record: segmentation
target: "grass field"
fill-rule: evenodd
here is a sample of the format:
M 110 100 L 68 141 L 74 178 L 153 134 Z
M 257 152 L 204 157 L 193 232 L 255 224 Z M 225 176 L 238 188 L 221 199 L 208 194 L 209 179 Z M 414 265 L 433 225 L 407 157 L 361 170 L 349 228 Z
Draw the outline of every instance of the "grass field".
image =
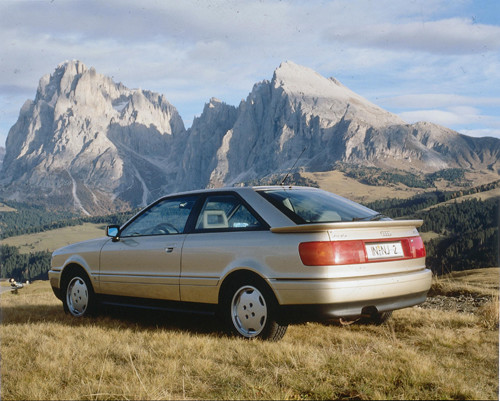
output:
M 456 198 L 422 209 L 422 211 L 427 211 L 444 205 L 448 205 L 459 202 L 463 202 L 469 200 L 475 199 L 485 201 L 492 199 L 500 199 L 500 188 L 496 188 L 491 190 L 473 194 L 463 196 Z
M 319 172 L 309 173 L 303 172 L 301 175 L 318 183 L 319 187 L 325 190 L 329 191 L 357 202 L 369 202 L 380 199 L 389 198 L 398 198 L 405 199 L 424 192 L 422 189 L 409 188 L 403 185 L 385 186 L 378 186 L 368 185 L 361 183 L 357 180 L 346 176 L 343 172 L 337 171 L 330 171 L 328 172 Z
M 53 251 L 58 248 L 80 241 L 102 237 L 105 235 L 105 225 L 101 224 L 85 223 L 81 225 L 72 226 L 51 230 L 39 233 L 27 234 L 6 238 L 2 240 L 2 244 L 19 247 L 20 253 L 26 253 L 40 251 Z
M 491 296 L 491 301 L 479 308 L 474 314 L 415 307 L 397 311 L 385 326 L 356 325 L 346 326 L 311 323 L 291 326 L 281 342 L 247 341 L 228 337 L 220 331 L 216 322 L 209 318 L 153 312 L 146 313 L 111 308 L 98 316 L 79 320 L 64 314 L 61 303 L 54 296 L 47 282 L 37 282 L 24 288 L 16 295 L 5 293 L 1 295 L 0 349 L 2 358 L 1 375 L 1 399 L 6 400 L 37 399 L 392 399 L 498 399 L 498 268 L 457 273 L 437 280 L 432 288 L 435 293 L 452 295 L 467 292 Z

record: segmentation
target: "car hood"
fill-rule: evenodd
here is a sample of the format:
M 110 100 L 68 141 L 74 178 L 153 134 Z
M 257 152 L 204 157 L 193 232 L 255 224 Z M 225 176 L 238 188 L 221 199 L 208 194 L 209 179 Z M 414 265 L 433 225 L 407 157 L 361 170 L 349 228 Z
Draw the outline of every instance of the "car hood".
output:
M 65 254 L 85 252 L 100 251 L 104 245 L 106 243 L 112 239 L 108 237 L 100 237 L 102 238 L 93 239 L 79 242 L 62 247 L 58 249 L 53 252 L 53 256 Z

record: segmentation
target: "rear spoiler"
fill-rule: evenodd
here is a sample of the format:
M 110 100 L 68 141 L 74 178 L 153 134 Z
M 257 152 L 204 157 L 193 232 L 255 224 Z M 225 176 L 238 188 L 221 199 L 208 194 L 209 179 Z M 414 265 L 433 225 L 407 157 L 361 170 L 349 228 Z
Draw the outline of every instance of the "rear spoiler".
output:
M 281 227 L 272 227 L 271 230 L 274 233 L 290 233 L 317 232 L 331 230 L 356 228 L 379 228 L 402 227 L 408 227 L 408 226 L 417 228 L 423 225 L 423 220 L 381 220 L 377 221 L 364 221 L 344 222 L 320 223 L 300 225 Z

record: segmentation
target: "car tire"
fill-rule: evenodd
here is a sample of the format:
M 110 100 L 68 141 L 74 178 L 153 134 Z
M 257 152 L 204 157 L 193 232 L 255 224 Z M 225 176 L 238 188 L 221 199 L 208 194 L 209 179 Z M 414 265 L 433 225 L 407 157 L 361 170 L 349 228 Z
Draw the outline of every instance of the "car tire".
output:
M 254 278 L 250 277 L 246 279 L 236 281 L 229 285 L 223 298 L 222 309 L 222 316 L 228 332 L 233 335 L 247 339 L 259 339 L 273 341 L 278 341 L 285 335 L 288 325 L 277 320 L 277 313 L 278 305 L 273 293 L 267 286 Z
M 96 297 L 89 279 L 85 273 L 81 271 L 77 271 L 70 274 L 66 280 L 64 280 L 63 289 L 63 303 L 64 311 L 78 318 L 90 315 L 95 311 Z

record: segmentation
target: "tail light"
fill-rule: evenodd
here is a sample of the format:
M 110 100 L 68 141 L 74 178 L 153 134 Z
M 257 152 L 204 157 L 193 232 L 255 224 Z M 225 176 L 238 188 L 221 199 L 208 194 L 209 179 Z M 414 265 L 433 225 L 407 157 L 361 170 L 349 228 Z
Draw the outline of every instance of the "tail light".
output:
M 341 265 L 356 264 L 374 262 L 373 260 L 368 260 L 365 244 L 364 240 L 354 240 L 350 241 L 323 241 L 305 242 L 299 244 L 299 254 L 303 264 L 309 266 Z M 379 243 L 400 241 L 404 253 L 403 257 L 381 259 L 377 259 L 376 262 L 391 260 L 396 260 L 426 257 L 425 247 L 420 236 L 407 238 L 384 240 L 378 240 L 375 242 Z M 366 241 L 374 244 L 374 240 Z
M 424 257 L 426 256 L 426 252 L 422 238 L 418 236 L 419 237 L 413 237 L 404 239 L 402 242 L 403 248 L 405 251 L 405 255 L 407 255 L 411 258 L 417 258 Z M 405 248 L 405 242 L 407 245 L 408 252 Z

